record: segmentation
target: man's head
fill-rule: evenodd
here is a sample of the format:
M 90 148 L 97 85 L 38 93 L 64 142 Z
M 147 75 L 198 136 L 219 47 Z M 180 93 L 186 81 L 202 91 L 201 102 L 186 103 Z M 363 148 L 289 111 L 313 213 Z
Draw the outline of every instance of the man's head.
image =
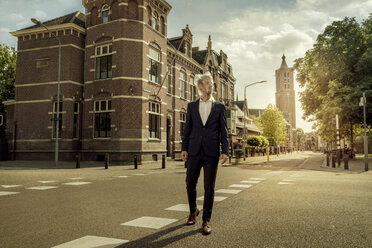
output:
M 199 94 L 201 97 L 204 93 L 204 95 L 211 95 L 212 93 L 213 79 L 210 73 L 208 72 L 204 74 L 203 74 L 198 78 L 197 82 Z

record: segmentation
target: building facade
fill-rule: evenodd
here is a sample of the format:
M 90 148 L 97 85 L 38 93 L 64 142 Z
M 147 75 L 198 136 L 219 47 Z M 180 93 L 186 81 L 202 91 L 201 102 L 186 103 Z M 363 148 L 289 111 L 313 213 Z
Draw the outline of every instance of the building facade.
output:
M 194 74 L 210 71 L 215 81 L 213 95 L 215 99 L 227 103 L 234 95 L 235 79 L 232 72 L 232 66 L 227 60 L 227 56 L 222 50 L 218 53 L 212 49 L 212 43 L 210 35 L 205 49 L 200 51 L 198 47 L 192 47 L 193 36 L 187 24 L 180 37 L 167 38 L 167 17 L 172 8 L 165 0 L 83 0 L 85 14 L 78 11 L 42 23 L 62 41 L 59 121 L 59 160 L 74 160 L 78 153 L 82 160 L 103 160 L 106 153 L 112 161 L 131 163 L 136 155 L 139 162 L 160 159 L 162 155 L 175 159 L 180 158 L 181 144 L 186 115 L 187 103 L 198 98 Z M 8 143 L 10 158 L 22 160 L 53 160 L 56 134 L 57 98 L 58 41 L 44 28 L 38 25 L 11 32 L 18 40 L 17 72 L 15 87 L 15 98 L 4 102 L 7 110 L 6 136 Z
M 293 68 L 288 67 L 284 53 L 282 57 L 282 62 L 280 68 L 275 71 L 276 79 L 276 105 L 280 111 L 282 111 L 284 117 L 286 121 L 286 127 L 288 140 L 286 143 L 286 150 L 292 151 L 296 149 L 296 115 L 295 98 L 294 81 L 294 77 Z

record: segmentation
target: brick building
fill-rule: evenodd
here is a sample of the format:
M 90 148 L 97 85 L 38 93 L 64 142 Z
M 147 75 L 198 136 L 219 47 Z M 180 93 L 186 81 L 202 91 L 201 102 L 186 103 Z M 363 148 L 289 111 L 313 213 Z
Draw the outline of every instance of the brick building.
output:
M 280 111 L 282 111 L 284 117 L 286 121 L 286 127 L 288 139 L 286 143 L 286 148 L 288 151 L 292 151 L 296 149 L 296 133 L 297 135 L 296 126 L 296 113 L 295 100 L 294 79 L 294 75 L 293 68 L 288 67 L 284 53 L 282 57 L 282 62 L 280 68 L 275 71 L 276 79 L 276 105 Z
M 77 11 L 42 23 L 62 41 L 60 96 L 59 160 L 74 160 L 76 154 L 80 154 L 82 160 L 102 160 L 107 152 L 111 161 L 132 162 L 135 154 L 140 162 L 161 158 L 161 154 L 176 160 L 180 156 L 182 133 L 185 123 L 187 103 L 198 97 L 194 75 L 209 70 L 213 76 L 215 82 L 213 96 L 228 105 L 233 98 L 235 81 L 231 65 L 227 60 L 227 56 L 222 50 L 218 53 L 212 49 L 212 43 L 210 35 L 205 49 L 200 51 L 198 47 L 192 47 L 193 36 L 188 26 L 183 29 L 180 37 L 167 38 L 167 17 L 172 8 L 165 0 L 83 0 L 85 14 Z M 44 28 L 38 25 L 34 25 L 10 33 L 18 38 L 18 53 L 15 89 L 15 98 L 4 102 L 7 112 L 6 135 L 11 159 L 26 160 L 53 160 L 54 156 L 56 129 L 56 122 L 51 119 L 56 117 L 58 52 L 58 41 Z

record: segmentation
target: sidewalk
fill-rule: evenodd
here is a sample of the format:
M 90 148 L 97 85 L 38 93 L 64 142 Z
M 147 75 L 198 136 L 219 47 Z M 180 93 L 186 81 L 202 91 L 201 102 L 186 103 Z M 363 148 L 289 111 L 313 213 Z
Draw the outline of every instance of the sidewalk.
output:
M 344 170 L 344 163 L 343 159 L 341 160 L 340 167 L 338 167 L 338 163 L 336 160 L 336 168 L 332 168 L 332 161 L 330 157 L 329 166 L 327 166 L 326 161 L 326 155 L 324 155 L 324 160 L 321 166 L 319 166 L 323 169 L 325 169 L 328 171 L 335 171 L 339 172 L 344 171 L 357 172 L 359 173 L 366 172 L 365 169 L 364 154 L 356 154 L 356 157 L 353 159 L 349 159 L 348 162 L 348 170 Z M 370 155 L 368 158 L 368 172 L 369 174 L 372 170 L 372 158 Z
M 46 161 L 24 160 L 9 160 L 5 161 L 0 161 L 0 170 L 5 170 L 40 169 L 76 169 L 76 161 L 58 161 L 58 166 L 55 166 L 54 161 Z M 138 169 L 162 169 L 162 163 L 161 159 L 157 161 L 142 161 L 142 164 L 138 164 Z M 245 165 L 262 163 L 267 161 L 267 156 L 260 156 L 258 157 L 247 157 L 245 161 L 241 157 L 239 165 Z M 105 167 L 104 161 L 80 161 L 80 168 L 94 168 Z M 180 160 L 166 160 L 165 165 L 166 169 L 175 169 L 184 168 L 185 163 Z M 294 156 L 305 153 L 298 153 L 294 152 L 292 153 L 276 155 L 270 155 L 270 161 L 278 160 L 283 159 L 288 159 Z M 131 164 L 126 164 L 118 162 L 109 162 L 108 167 L 115 167 L 119 166 L 125 169 L 134 169 L 134 162 Z M 234 166 L 233 164 L 236 158 L 232 158 L 230 164 L 228 159 L 223 165 L 219 164 L 221 166 L 225 167 L 230 166 Z
M 6 161 L 0 161 L 0 171 L 5 169 L 9 170 L 36 169 L 76 169 L 76 161 L 58 161 L 58 166 L 55 166 L 55 161 L 44 161 L 22 160 L 10 160 Z M 138 169 L 162 169 L 162 161 L 160 160 L 158 161 L 143 161 L 142 164 L 138 164 Z M 98 168 L 100 167 L 105 168 L 105 161 L 80 161 L 80 168 Z M 180 161 L 166 160 L 165 163 L 166 169 L 173 169 L 177 168 L 184 167 L 184 162 Z M 131 164 L 126 164 L 118 162 L 108 162 L 108 168 L 113 167 L 118 167 L 129 170 L 134 169 L 134 162 Z

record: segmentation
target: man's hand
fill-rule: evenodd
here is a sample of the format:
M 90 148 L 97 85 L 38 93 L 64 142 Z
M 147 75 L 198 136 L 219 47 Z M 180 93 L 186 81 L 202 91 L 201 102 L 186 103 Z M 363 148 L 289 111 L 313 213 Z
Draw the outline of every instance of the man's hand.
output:
M 220 156 L 221 164 L 225 163 L 228 157 L 227 154 L 221 154 Z
M 181 157 L 184 162 L 188 161 L 187 160 L 188 155 L 187 151 L 182 151 L 181 153 Z

